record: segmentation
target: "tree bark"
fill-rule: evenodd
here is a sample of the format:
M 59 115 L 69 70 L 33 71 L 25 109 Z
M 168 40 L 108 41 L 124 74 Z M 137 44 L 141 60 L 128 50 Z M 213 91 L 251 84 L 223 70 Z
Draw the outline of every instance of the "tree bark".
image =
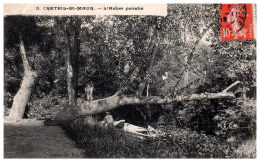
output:
M 102 99 L 90 101 L 85 101 L 80 104 L 78 104 L 80 108 L 80 113 L 83 115 L 91 115 L 108 111 L 115 109 L 121 106 L 128 105 L 150 104 L 167 104 L 175 102 L 185 101 L 189 101 L 207 99 L 215 99 L 228 98 L 232 98 L 236 96 L 233 93 L 227 92 L 230 89 L 239 83 L 240 82 L 235 82 L 227 88 L 221 92 L 217 93 L 212 93 L 192 94 L 187 96 L 183 96 L 169 97 L 164 98 L 156 96 L 143 97 L 131 96 L 120 96 L 116 94 L 112 96 Z
M 189 83 L 189 70 L 185 68 L 183 69 L 186 69 L 184 73 L 184 84 L 186 87 Z M 187 25 L 188 24 L 184 23 L 184 31 L 183 35 L 184 33 L 183 40 L 183 45 L 185 48 L 186 44 L 186 35 L 187 29 L 186 31 Z M 186 64 L 187 66 L 189 62 L 188 61 L 188 54 L 187 53 L 183 53 L 185 54 L 184 59 L 185 66 Z
M 151 56 L 148 69 L 146 73 L 146 77 L 142 83 L 140 83 L 139 87 L 137 92 L 138 96 L 142 96 L 143 92 L 145 88 L 146 85 L 147 87 L 147 94 L 149 91 L 149 81 L 151 80 L 150 78 L 154 64 L 155 55 L 157 54 L 159 50 L 158 45 L 157 43 L 154 43 L 154 45 Z M 160 33 L 158 33 L 158 36 L 160 36 Z M 149 75 L 149 79 L 148 77 Z
M 69 25 L 66 29 L 66 33 L 67 49 L 66 63 L 67 75 L 67 89 L 69 100 L 69 104 L 72 105 L 76 105 L 77 92 L 78 86 L 78 61 L 80 50 L 80 39 L 79 41 L 80 27 L 81 23 L 79 19 L 74 20 L 71 17 Z
M 11 121 L 18 121 L 22 119 L 24 115 L 26 105 L 29 99 L 31 94 L 32 86 L 34 85 L 34 81 L 37 76 L 36 72 L 32 71 L 27 59 L 24 44 L 22 40 L 21 39 L 20 46 L 20 52 L 22 59 L 24 70 L 24 75 L 22 81 L 21 86 L 17 93 L 14 97 L 12 106 L 9 114 L 6 119 L 6 120 Z
M 70 53 L 68 53 L 67 56 L 66 62 L 67 78 L 67 89 L 69 100 L 69 104 L 71 105 L 75 104 L 76 100 L 75 87 L 74 88 L 73 77 L 73 72 L 71 62 L 69 58 L 70 58 Z

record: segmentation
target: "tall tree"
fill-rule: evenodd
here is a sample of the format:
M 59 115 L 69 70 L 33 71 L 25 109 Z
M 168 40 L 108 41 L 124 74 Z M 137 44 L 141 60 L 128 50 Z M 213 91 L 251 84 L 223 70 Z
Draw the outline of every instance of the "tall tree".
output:
M 165 104 L 180 101 L 206 99 L 229 98 L 235 97 L 233 93 L 227 91 L 240 82 L 233 83 L 236 79 L 224 86 L 220 92 L 195 94 L 195 92 L 187 92 L 196 81 L 197 77 L 205 79 L 207 72 L 203 72 L 205 68 L 210 68 L 208 62 L 203 60 L 204 54 L 214 52 L 211 50 L 203 53 L 198 47 L 206 45 L 201 44 L 209 35 L 210 30 L 218 34 L 216 26 L 212 26 L 212 22 L 217 22 L 218 6 L 210 5 L 182 5 L 169 5 L 169 14 L 166 18 L 149 16 L 145 17 L 137 16 L 96 16 L 91 22 L 89 17 L 56 17 L 50 18 L 49 22 L 53 21 L 54 24 L 53 33 L 57 36 L 56 45 L 60 44 L 58 50 L 65 62 L 58 64 L 58 71 L 66 73 L 64 81 L 67 85 L 62 89 L 67 91 L 69 99 L 69 104 L 75 105 L 79 88 L 77 84 L 83 85 L 90 80 L 94 82 L 96 96 L 93 101 L 81 101 L 79 104 L 82 114 L 88 115 L 111 110 L 124 105 L 155 104 Z M 26 50 L 31 42 L 27 42 L 26 34 L 22 36 Z M 163 81 L 161 77 L 163 72 L 169 72 L 169 78 Z M 196 79 L 190 75 L 196 74 Z M 211 47 L 206 46 L 205 51 Z M 188 14 L 192 11 L 195 15 Z M 27 25 L 24 27 L 29 27 L 32 25 Z M 8 32 L 9 36 L 13 33 Z M 147 92 L 144 94 L 145 87 Z M 204 12 L 209 10 L 213 12 Z
M 163 24 L 167 27 L 161 29 L 160 36 L 162 38 L 153 44 L 157 46 L 150 46 L 148 55 L 145 57 L 145 48 L 139 40 L 143 41 L 147 39 L 142 38 L 141 31 L 148 31 L 149 27 L 144 30 L 145 27 L 140 28 L 140 27 L 144 21 L 140 17 L 140 22 L 134 17 L 125 18 L 129 21 L 124 21 L 126 26 L 130 24 L 131 30 L 127 29 L 126 34 L 129 32 L 132 38 L 139 38 L 136 40 L 133 39 L 134 51 L 132 52 L 128 51 L 131 57 L 135 57 L 136 61 L 133 65 L 132 72 L 128 78 L 126 88 L 136 85 L 132 83 L 139 81 L 140 87 L 135 87 L 133 92 L 128 92 L 120 87 L 118 91 L 112 96 L 92 101 L 81 102 L 79 105 L 82 113 L 85 114 L 93 114 L 114 109 L 123 105 L 155 104 L 165 104 L 180 101 L 225 98 L 230 98 L 234 97 L 234 94 L 226 91 L 240 83 L 238 81 L 232 84 L 226 89 L 223 88 L 223 92 L 213 93 L 208 93 L 194 94 L 186 93 L 186 87 L 190 87 L 191 84 L 196 82 L 197 79 L 187 80 L 191 73 L 190 68 L 194 74 L 201 76 L 202 69 L 196 71 L 195 67 L 198 61 L 194 61 L 201 55 L 197 48 L 202 45 L 201 44 L 209 35 L 209 30 L 213 31 L 217 29 L 212 22 L 218 22 L 215 18 L 218 11 L 218 6 L 211 5 L 209 7 L 214 11 L 212 15 L 205 15 L 204 11 L 208 9 L 208 6 L 195 5 L 189 7 L 179 6 L 170 7 L 171 12 L 182 9 L 183 11 L 167 16 L 166 20 Z M 165 96 L 156 95 L 152 96 L 144 97 L 138 92 L 138 88 L 142 88 L 141 91 L 148 84 L 144 78 L 146 74 L 151 74 L 160 79 L 160 74 L 157 76 L 155 71 L 159 66 L 161 70 L 170 64 L 170 67 L 166 69 L 171 71 L 171 75 L 175 77 L 170 80 L 172 88 L 168 88 L 169 94 Z M 153 62 L 156 50 L 160 54 L 172 58 L 171 63 L 166 59 L 164 59 L 166 64 L 157 64 Z M 191 15 L 189 18 L 189 22 L 193 22 L 192 26 L 186 22 L 186 15 L 192 11 L 196 11 L 199 10 L 198 14 Z M 185 37 L 189 37 L 189 43 L 188 41 L 184 44 L 182 35 L 185 33 L 190 35 Z M 175 66 L 175 69 L 170 68 L 172 64 Z M 156 64 L 157 68 L 152 69 Z M 181 23 L 185 20 L 185 25 Z M 193 25 L 198 27 L 194 29 Z M 135 77 L 137 73 L 138 78 Z M 132 80 L 134 79 L 140 79 L 138 80 Z M 158 60 L 155 62 L 159 63 Z M 137 55 L 135 56 L 135 51 Z
M 76 103 L 77 94 L 78 84 L 78 62 L 80 50 L 80 40 L 79 35 L 80 37 L 81 20 L 77 18 L 68 18 L 67 26 L 66 24 L 65 27 L 67 50 L 66 58 L 67 78 L 67 88 L 69 100 L 69 104 L 71 105 L 75 105 Z
M 37 73 L 36 72 L 32 70 L 31 66 L 30 66 L 27 58 L 25 49 L 24 44 L 22 39 L 21 39 L 19 47 L 20 48 L 20 52 L 22 59 L 24 71 L 24 74 L 22 82 L 20 88 L 14 97 L 12 107 L 9 114 L 7 118 L 7 120 L 12 121 L 17 121 L 22 119 L 24 115 L 25 109 L 26 106 L 31 94 L 32 88 L 34 84 L 35 78 L 37 77 Z
M 22 119 L 24 115 L 26 105 L 29 100 L 34 83 L 36 76 L 37 78 L 37 73 L 33 70 L 30 63 L 28 59 L 28 55 L 26 51 L 26 46 L 29 50 L 29 44 L 34 45 L 40 42 L 40 40 L 42 29 L 37 27 L 35 19 L 32 17 L 13 16 L 15 17 L 5 17 L 5 51 L 8 51 L 8 49 L 16 49 L 15 53 L 19 54 L 22 62 L 24 72 L 21 84 L 19 89 L 14 97 L 11 109 L 9 115 L 6 119 L 12 121 L 17 121 Z M 37 54 L 32 54 L 35 55 Z
M 67 92 L 69 100 L 69 104 L 71 105 L 75 105 L 76 103 L 77 94 L 78 86 L 78 69 L 79 71 L 78 65 L 79 61 L 80 45 L 80 35 L 82 22 L 81 18 L 75 17 L 58 17 L 54 19 L 56 22 L 56 26 L 58 30 L 62 30 L 64 36 L 59 36 L 58 35 L 59 39 L 64 38 L 64 40 L 63 48 L 65 43 L 65 53 L 66 73 L 67 79 L 66 77 L 67 83 Z

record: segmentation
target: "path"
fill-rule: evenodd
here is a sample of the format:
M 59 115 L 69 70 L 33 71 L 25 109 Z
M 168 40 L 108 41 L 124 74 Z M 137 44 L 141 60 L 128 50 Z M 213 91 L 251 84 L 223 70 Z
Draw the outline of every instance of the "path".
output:
M 75 146 L 74 142 L 69 139 L 64 132 L 59 126 L 24 126 L 4 125 L 4 158 L 83 158 L 84 156 L 83 151 L 79 149 Z

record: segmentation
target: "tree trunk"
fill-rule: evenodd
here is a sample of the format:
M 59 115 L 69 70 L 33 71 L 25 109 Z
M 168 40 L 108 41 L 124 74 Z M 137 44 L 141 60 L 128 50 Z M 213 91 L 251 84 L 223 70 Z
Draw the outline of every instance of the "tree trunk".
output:
M 189 70 L 186 68 L 189 62 L 188 59 L 188 55 L 189 54 L 185 53 L 184 62 L 186 66 L 184 69 L 186 69 L 184 73 L 184 86 L 187 86 L 189 83 Z M 186 44 L 186 35 L 187 29 L 186 31 L 187 26 L 185 22 L 184 29 L 183 44 L 184 48 Z
M 129 96 L 120 96 L 116 94 L 112 96 L 102 99 L 82 102 L 81 104 L 78 104 L 80 108 L 80 113 L 83 115 L 91 115 L 108 111 L 115 109 L 121 106 L 128 105 L 152 104 L 167 104 L 175 102 L 185 101 L 189 101 L 207 99 L 232 98 L 236 96 L 232 93 L 228 92 L 227 91 L 239 83 L 239 80 L 231 85 L 221 92 L 217 93 L 211 93 L 193 94 L 186 96 L 180 96 L 163 98 L 156 96 L 145 97 Z
M 69 104 L 72 105 L 76 103 L 76 98 L 75 89 L 73 81 L 73 72 L 71 62 L 69 58 L 70 58 L 70 52 L 69 54 L 68 52 L 66 61 L 67 75 L 67 89 L 69 100 Z
M 145 88 L 146 85 L 147 87 L 147 94 L 149 91 L 149 87 L 150 83 L 149 85 L 151 79 L 151 75 L 154 64 L 155 55 L 157 54 L 159 50 L 158 45 L 158 43 L 155 43 L 153 48 L 152 53 L 149 64 L 149 67 L 146 73 L 146 77 L 144 81 L 141 83 L 140 84 L 137 92 L 138 96 L 142 96 L 142 94 Z M 158 36 L 160 36 L 160 33 L 158 33 Z M 159 43 L 159 38 L 158 41 Z
M 77 94 L 78 84 L 78 61 L 80 50 L 80 42 L 79 38 L 80 28 L 81 23 L 79 19 L 74 20 L 72 17 L 70 20 L 69 26 L 66 28 L 66 32 L 67 50 L 66 62 L 67 74 L 67 89 L 69 100 L 69 104 L 71 105 L 75 105 L 76 103 Z
M 32 86 L 34 85 L 34 81 L 37 75 L 36 72 L 32 71 L 27 59 L 23 41 L 21 39 L 20 46 L 20 53 L 21 55 L 24 68 L 24 74 L 20 89 L 19 89 L 17 93 L 14 97 L 12 106 L 9 114 L 6 120 L 11 121 L 18 121 L 22 119 L 24 115 L 26 105 L 29 99 L 31 94 Z

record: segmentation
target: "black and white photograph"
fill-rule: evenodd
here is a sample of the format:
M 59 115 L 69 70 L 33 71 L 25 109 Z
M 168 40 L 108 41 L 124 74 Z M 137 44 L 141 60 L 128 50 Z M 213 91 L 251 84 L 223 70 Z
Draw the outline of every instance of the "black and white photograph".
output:
M 219 159 L 256 158 L 256 11 L 256 4 L 197 4 L 167 3 L 164 15 L 145 15 L 135 14 L 146 10 L 146 5 L 142 4 L 124 7 L 123 5 L 113 5 L 97 7 L 85 4 L 70 5 L 48 4 L 25 8 L 31 10 L 48 12 L 73 11 L 89 12 L 98 10 L 113 12 L 127 11 L 134 14 L 66 15 L 40 14 L 10 14 L 6 12 L 3 16 L 3 68 L 3 115 L 4 132 L 3 139 L 4 159 L 17 158 L 68 158 L 91 159 L 95 158 L 158 159 L 208 158 Z M 5 3 L 4 9 L 10 9 L 14 11 L 19 9 Z

